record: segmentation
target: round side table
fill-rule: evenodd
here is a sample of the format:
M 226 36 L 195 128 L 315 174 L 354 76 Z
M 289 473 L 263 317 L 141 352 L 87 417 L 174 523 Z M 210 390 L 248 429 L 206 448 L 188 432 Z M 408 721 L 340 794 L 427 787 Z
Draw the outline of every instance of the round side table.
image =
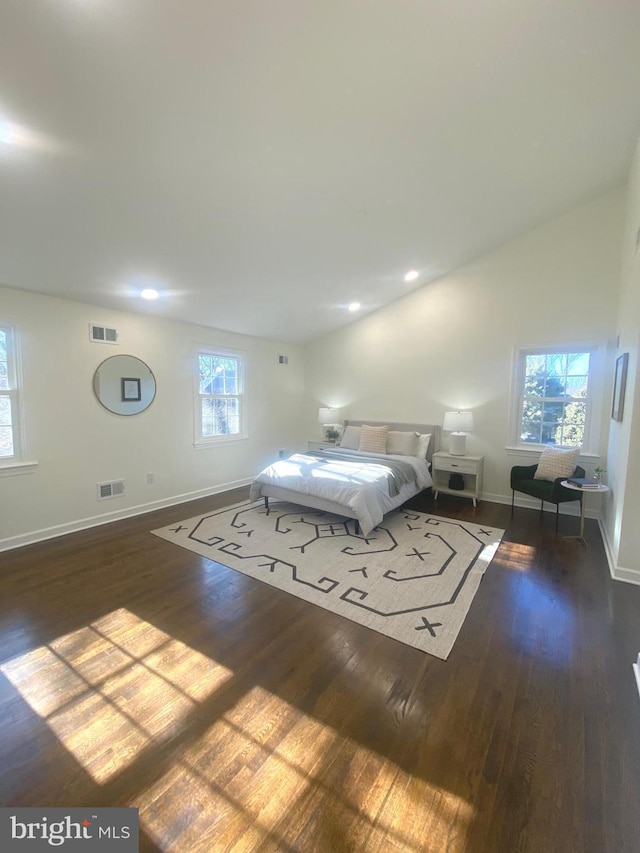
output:
M 573 539 L 581 541 L 584 545 L 588 545 L 584 537 L 585 501 L 586 494 L 594 494 L 601 495 L 609 491 L 609 487 L 603 484 L 599 484 L 597 488 L 592 487 L 588 488 L 583 488 L 570 483 L 566 479 L 560 484 L 565 488 L 579 492 L 582 494 L 581 504 L 580 525 L 579 535 L 575 536 L 565 536 L 564 538 L 569 540 Z

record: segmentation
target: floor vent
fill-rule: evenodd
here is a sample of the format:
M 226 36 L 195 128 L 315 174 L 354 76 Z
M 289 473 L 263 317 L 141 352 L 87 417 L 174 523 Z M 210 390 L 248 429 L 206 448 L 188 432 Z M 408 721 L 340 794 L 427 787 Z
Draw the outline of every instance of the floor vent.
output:
M 92 342 L 96 342 L 112 344 L 117 344 L 118 334 L 115 328 L 89 323 L 89 337 Z
M 284 355 L 278 355 L 278 363 L 282 365 L 287 365 L 289 361 L 288 356 Z
M 118 481 L 115 481 L 97 484 L 98 500 L 102 500 L 110 498 L 118 497 L 124 494 L 125 487 L 123 479 Z

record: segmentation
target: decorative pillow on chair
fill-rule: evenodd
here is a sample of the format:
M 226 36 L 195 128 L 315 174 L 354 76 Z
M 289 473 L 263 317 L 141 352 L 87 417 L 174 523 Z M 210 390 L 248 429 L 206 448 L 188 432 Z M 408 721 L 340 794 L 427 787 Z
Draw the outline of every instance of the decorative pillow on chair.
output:
M 388 434 L 389 430 L 387 425 L 376 427 L 368 425 L 362 425 L 361 430 L 360 442 L 358 450 L 368 452 L 385 454 L 386 450 Z
M 340 442 L 340 447 L 353 450 L 358 450 L 360 442 L 361 428 L 357 426 L 348 425 L 345 429 Z
M 546 445 L 542 453 L 533 479 L 552 481 L 560 477 L 564 478 L 568 478 L 572 476 L 576 466 L 580 452 L 580 447 L 568 449 L 551 445 Z

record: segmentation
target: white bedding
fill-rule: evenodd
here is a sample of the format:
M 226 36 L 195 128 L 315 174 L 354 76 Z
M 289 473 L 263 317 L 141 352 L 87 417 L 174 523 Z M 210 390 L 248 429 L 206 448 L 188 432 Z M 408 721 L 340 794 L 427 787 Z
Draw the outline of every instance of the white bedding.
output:
M 385 513 L 398 506 L 422 490 L 431 486 L 432 482 L 426 459 L 399 455 L 362 453 L 352 450 L 347 450 L 349 457 L 362 456 L 362 461 L 352 459 L 322 459 L 310 454 L 300 453 L 274 463 L 263 470 L 251 486 L 251 500 L 256 500 L 263 495 L 262 486 L 282 488 L 300 495 L 299 503 L 305 506 L 305 496 L 328 501 L 350 509 L 349 515 L 358 519 L 364 536 L 381 522 Z M 389 485 L 385 470 L 379 467 L 390 459 L 410 464 L 416 474 L 416 483 L 404 483 L 396 496 L 389 495 Z M 380 463 L 368 464 L 366 460 L 375 457 Z M 340 452 L 338 447 L 334 452 Z

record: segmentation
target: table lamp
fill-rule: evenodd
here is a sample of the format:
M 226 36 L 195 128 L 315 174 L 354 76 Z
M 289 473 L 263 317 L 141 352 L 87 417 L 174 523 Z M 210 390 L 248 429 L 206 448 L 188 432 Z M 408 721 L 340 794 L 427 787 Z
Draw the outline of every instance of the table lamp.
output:
M 449 452 L 453 455 L 465 455 L 466 451 L 466 434 L 473 431 L 473 417 L 472 412 L 466 411 L 453 411 L 445 413 L 443 425 L 443 430 L 450 433 L 450 443 Z

